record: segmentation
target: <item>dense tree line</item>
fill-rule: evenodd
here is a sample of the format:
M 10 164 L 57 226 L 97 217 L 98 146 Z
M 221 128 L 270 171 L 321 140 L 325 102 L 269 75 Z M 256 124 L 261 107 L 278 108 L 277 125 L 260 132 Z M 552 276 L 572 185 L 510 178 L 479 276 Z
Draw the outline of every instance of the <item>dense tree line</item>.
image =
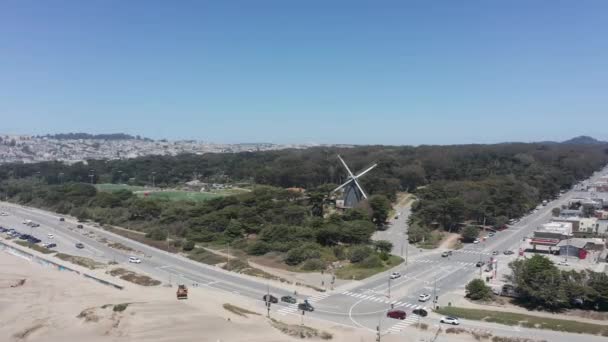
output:
M 549 198 L 608 163 L 608 148 L 606 144 L 587 145 L 565 144 L 534 144 L 510 143 L 491 145 L 424 146 L 415 147 L 365 146 L 350 148 L 313 148 L 309 149 L 197 155 L 151 156 L 133 159 L 107 161 L 95 160 L 69 165 L 57 162 L 30 164 L 9 164 L 0 166 L 0 180 L 34 178 L 43 183 L 54 185 L 70 182 L 127 183 L 138 185 L 151 184 L 153 174 L 157 186 L 174 186 L 196 178 L 202 180 L 243 181 L 280 187 L 303 187 L 309 189 L 318 189 L 324 184 L 323 192 L 310 193 L 312 210 L 317 216 L 322 213 L 323 198 L 332 186 L 345 180 L 346 174 L 335 155 L 341 154 L 355 172 L 375 162 L 379 166 L 360 180 L 363 186 L 370 194 L 382 194 L 393 200 L 397 191 L 415 192 L 419 200 L 413 207 L 410 240 L 415 241 L 428 237 L 431 229 L 440 228 L 453 231 L 459 229 L 464 221 L 498 225 L 503 224 L 510 218 L 519 217 L 543 200 Z M 385 205 L 369 201 L 373 205 Z M 378 221 L 386 217 L 375 217 Z
M 517 301 L 530 308 L 551 310 L 553 311 L 570 308 L 579 308 L 608 311 L 608 274 L 586 270 L 580 272 L 573 270 L 566 271 L 558 269 L 551 260 L 543 256 L 536 255 L 528 259 L 514 261 L 509 265 L 513 272 L 510 278 L 520 296 Z

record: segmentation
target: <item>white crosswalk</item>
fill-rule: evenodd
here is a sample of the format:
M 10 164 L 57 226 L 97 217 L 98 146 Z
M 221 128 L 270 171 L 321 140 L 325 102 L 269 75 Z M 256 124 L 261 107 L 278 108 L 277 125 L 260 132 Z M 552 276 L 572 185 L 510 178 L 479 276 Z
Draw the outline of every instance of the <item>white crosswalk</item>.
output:
M 289 304 L 289 305 L 278 310 L 278 314 L 284 316 L 291 313 L 295 313 L 298 309 L 298 305 L 299 304 L 295 303 L 293 304 Z M 307 297 L 308 302 L 312 304 L 316 303 L 331 295 L 328 293 L 320 293 L 308 298 Z
M 442 261 L 438 260 L 420 259 L 416 260 L 415 260 L 412 262 L 419 263 L 438 263 Z M 456 261 L 452 263 L 458 264 L 465 267 L 474 266 L 477 264 L 474 262 L 470 262 Z
M 453 252 L 458 253 L 462 253 L 473 254 L 480 255 L 478 254 L 487 255 L 491 255 L 491 253 L 487 252 L 482 252 L 475 250 L 456 250 Z
M 399 332 L 406 327 L 410 325 L 414 324 L 418 321 L 419 317 L 419 316 L 415 314 L 410 314 L 406 319 L 401 321 L 393 326 L 387 330 L 387 332 L 392 333 L 397 333 Z
M 421 308 L 421 305 L 415 304 L 387 299 L 386 297 L 381 297 L 373 295 L 362 293 L 357 293 L 346 291 L 341 294 L 345 295 L 364 300 L 387 304 L 392 304 L 396 307 L 402 307 L 412 309 L 416 309 Z

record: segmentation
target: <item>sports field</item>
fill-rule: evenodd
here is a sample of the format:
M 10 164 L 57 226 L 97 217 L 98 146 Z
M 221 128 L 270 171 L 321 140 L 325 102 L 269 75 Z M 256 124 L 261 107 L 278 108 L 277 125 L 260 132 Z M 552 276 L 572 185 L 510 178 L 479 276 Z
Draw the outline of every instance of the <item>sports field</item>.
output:
M 122 190 L 128 190 L 133 192 L 146 190 L 146 188 L 142 186 L 135 186 L 124 184 L 123 184 L 101 183 L 103 184 L 97 184 L 95 185 L 98 191 L 112 192 Z
M 141 197 L 147 196 L 148 198 L 152 198 L 165 199 L 175 201 L 184 200 L 199 201 L 203 201 L 208 200 L 214 198 L 227 196 L 223 194 L 205 193 L 196 192 L 180 191 L 155 191 L 147 192 L 138 192 L 137 195 Z

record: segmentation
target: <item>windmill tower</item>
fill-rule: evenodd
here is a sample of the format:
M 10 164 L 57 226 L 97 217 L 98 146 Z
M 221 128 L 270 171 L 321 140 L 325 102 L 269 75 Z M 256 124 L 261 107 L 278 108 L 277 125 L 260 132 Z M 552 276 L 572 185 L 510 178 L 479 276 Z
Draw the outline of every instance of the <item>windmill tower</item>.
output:
M 357 180 L 365 174 L 377 166 L 377 164 L 374 164 L 356 175 L 353 174 L 350 169 L 339 154 L 338 157 L 348 174 L 348 180 L 331 192 L 335 193 L 343 189 L 343 195 L 341 200 L 336 201 L 336 206 L 340 208 L 352 208 L 356 206 L 362 199 L 367 199 L 367 195 Z

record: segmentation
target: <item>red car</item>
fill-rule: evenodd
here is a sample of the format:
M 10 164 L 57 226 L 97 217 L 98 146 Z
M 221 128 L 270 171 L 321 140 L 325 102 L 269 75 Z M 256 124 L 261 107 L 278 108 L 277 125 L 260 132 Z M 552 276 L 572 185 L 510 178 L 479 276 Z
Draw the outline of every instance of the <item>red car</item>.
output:
M 406 318 L 406 314 L 404 311 L 400 310 L 392 310 L 387 312 L 387 317 L 403 320 Z

